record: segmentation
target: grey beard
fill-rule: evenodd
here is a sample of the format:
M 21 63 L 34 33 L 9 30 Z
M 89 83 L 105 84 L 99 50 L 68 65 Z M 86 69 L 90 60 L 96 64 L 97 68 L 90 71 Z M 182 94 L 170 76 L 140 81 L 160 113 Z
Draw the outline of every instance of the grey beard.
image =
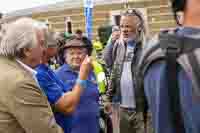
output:
M 136 41 L 137 38 L 135 34 L 134 36 L 127 38 L 122 39 L 126 42 L 132 41 Z

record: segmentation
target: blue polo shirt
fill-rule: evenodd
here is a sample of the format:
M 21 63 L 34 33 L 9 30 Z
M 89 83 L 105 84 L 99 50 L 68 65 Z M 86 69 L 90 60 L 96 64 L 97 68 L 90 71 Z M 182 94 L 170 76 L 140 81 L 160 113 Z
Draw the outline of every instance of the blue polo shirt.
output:
M 169 98 L 168 91 L 165 74 L 166 72 L 166 63 L 163 61 L 160 61 L 153 63 L 147 71 L 144 78 L 144 82 L 145 94 L 146 94 L 149 106 L 152 113 L 153 120 L 153 124 L 155 131 L 155 133 L 175 133 L 175 132 L 170 122 L 170 117 L 168 105 Z M 186 129 L 186 133 L 200 133 L 200 119 L 199 115 L 200 109 L 200 102 L 197 101 L 199 100 L 195 100 L 194 95 L 192 89 L 192 83 L 188 76 L 184 70 L 180 68 L 180 70 L 178 70 L 178 84 L 180 88 L 180 99 L 182 110 L 182 114 L 184 122 L 184 125 Z M 186 28 L 181 28 L 178 32 L 177 34 L 182 36 L 183 35 L 188 36 L 186 35 L 191 35 L 200 33 L 200 29 Z
M 47 65 L 41 64 L 36 69 L 37 72 L 36 77 L 40 86 L 41 89 L 43 90 L 47 97 L 50 104 L 53 105 L 54 105 L 65 92 L 70 91 L 71 88 L 69 87 L 64 85 L 64 84 L 56 75 Z M 56 121 L 63 129 L 65 133 L 70 133 L 71 131 L 71 121 L 72 116 L 68 115 L 64 115 L 63 113 L 58 112 L 54 112 L 55 117 Z
M 99 102 L 98 104 L 99 98 L 99 93 L 97 84 L 95 76 L 93 72 L 91 72 L 88 77 L 87 83 L 87 87 L 85 88 L 83 93 L 80 98 L 80 101 L 74 113 L 73 112 L 72 125 L 71 133 L 99 133 Z M 59 68 L 56 73 L 57 75 L 64 83 L 66 85 L 70 88 L 74 88 L 73 87 L 75 84 L 78 77 L 78 72 L 72 70 L 70 66 L 66 64 L 65 64 Z

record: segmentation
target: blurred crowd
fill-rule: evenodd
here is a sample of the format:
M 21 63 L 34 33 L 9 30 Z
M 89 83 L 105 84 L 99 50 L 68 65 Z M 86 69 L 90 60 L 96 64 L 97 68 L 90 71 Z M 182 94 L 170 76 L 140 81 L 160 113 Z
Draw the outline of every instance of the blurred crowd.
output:
M 0 132 L 3 133 L 115 133 L 200 133 L 200 118 L 197 116 L 200 111 L 199 96 L 200 84 L 200 61 L 199 49 L 200 21 L 200 0 L 171 0 L 172 11 L 178 27 L 163 30 L 153 37 L 148 35 L 148 29 L 143 14 L 137 9 L 127 9 L 122 12 L 119 26 L 116 25 L 112 26 L 112 32 L 106 44 L 102 43 L 99 37 L 93 40 L 88 39 L 80 29 L 76 30 L 74 34 L 55 32 L 49 28 L 47 24 L 30 18 L 20 18 L 8 24 L 0 30 L 0 99 Z

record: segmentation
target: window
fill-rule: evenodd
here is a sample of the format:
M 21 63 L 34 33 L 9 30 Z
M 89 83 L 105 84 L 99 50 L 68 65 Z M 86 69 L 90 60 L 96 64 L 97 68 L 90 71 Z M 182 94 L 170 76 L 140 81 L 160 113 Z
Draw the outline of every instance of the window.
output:
M 72 33 L 72 25 L 71 18 L 70 17 L 66 17 L 65 20 L 65 31 L 69 33 Z
M 120 21 L 121 17 L 120 15 L 115 15 L 114 17 L 115 25 L 119 25 L 118 26 L 120 25 Z
M 117 11 L 111 11 L 110 16 L 110 24 L 113 25 L 120 25 L 120 17 L 121 19 L 120 14 L 120 10 L 115 10 Z
M 0 21 L 2 19 L 3 15 L 4 14 L 0 13 Z M 0 22 L 0 24 L 0 31 L 2 27 L 1 24 Z

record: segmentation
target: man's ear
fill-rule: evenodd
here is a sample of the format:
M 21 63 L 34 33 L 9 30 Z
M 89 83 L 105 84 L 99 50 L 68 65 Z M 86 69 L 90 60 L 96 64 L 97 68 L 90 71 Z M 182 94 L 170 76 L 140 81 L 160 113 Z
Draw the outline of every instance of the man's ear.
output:
M 23 50 L 23 54 L 27 57 L 31 55 L 31 50 L 28 48 L 24 48 Z

